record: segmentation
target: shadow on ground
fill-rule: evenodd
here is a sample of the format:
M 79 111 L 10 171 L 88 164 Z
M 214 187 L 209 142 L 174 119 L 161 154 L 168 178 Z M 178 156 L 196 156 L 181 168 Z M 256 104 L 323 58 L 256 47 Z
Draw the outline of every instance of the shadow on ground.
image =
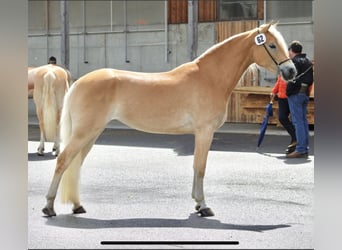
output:
M 72 215 L 58 215 L 57 217 L 47 218 L 46 224 L 52 226 L 68 228 L 89 229 L 118 228 L 193 228 L 227 230 L 237 230 L 246 231 L 261 232 L 290 227 L 290 225 L 283 224 L 275 225 L 244 225 L 223 223 L 216 219 L 199 217 L 196 213 L 191 213 L 188 219 L 176 219 L 154 218 L 140 218 L 109 220 L 98 219 L 79 217 Z
M 194 150 L 194 135 L 176 135 L 154 134 L 128 129 L 105 129 L 96 141 L 96 144 L 105 145 L 131 146 L 138 147 L 171 148 L 179 155 L 192 155 Z M 263 154 L 269 154 L 276 153 L 283 154 L 286 147 L 289 143 L 289 136 L 269 135 L 266 133 L 261 148 L 257 149 L 258 135 L 253 134 L 233 133 L 215 133 L 212 145 L 210 150 L 213 151 L 248 152 L 257 152 Z M 35 125 L 29 125 L 28 141 L 39 141 L 39 128 Z M 314 150 L 314 136 L 310 136 L 310 154 L 313 154 Z M 29 155 L 29 160 L 33 160 L 37 157 Z M 39 157 L 38 160 L 42 160 Z

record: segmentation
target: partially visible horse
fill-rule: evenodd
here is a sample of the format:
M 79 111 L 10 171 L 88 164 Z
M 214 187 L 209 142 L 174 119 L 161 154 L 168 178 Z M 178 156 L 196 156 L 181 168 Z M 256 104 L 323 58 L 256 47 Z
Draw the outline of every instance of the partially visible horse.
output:
M 36 67 L 28 67 L 28 99 L 33 98 L 34 83 L 34 79 L 35 71 Z
M 37 68 L 40 68 L 38 67 L 28 67 L 28 99 L 33 98 L 34 82 L 34 78 L 36 71 Z M 71 83 L 72 81 L 71 74 L 69 70 L 65 69 L 63 69 L 67 72 L 68 76 L 68 82 Z
M 133 128 L 147 132 L 171 134 L 194 134 L 195 138 L 194 160 L 193 164 L 194 174 L 192 196 L 196 203 L 195 208 L 201 216 L 210 216 L 215 215 L 205 202 L 203 186 L 207 157 L 215 131 L 225 122 L 228 98 L 243 73 L 250 64 L 254 63 L 273 71 L 279 69 L 284 79 L 293 79 L 296 73 L 295 66 L 289 58 L 286 43 L 274 24 L 270 23 L 234 36 L 212 47 L 192 62 L 186 63 L 168 72 L 158 73 L 141 73 L 110 69 L 100 69 L 89 73 L 78 79 L 73 85 L 65 97 L 61 121 L 61 137 L 66 146 L 58 157 L 55 172 L 50 187 L 46 196 L 47 203 L 42 212 L 48 216 L 55 216 L 54 203 L 59 184 L 62 178 L 62 198 L 73 203 L 73 213 L 84 213 L 85 211 L 79 200 L 78 184 L 80 168 L 86 156 L 109 121 L 117 119 Z
M 39 122 L 40 132 L 40 143 L 36 153 L 42 157 L 44 154 L 44 141 L 54 141 L 54 145 L 51 153 L 56 156 L 59 154 L 60 148 L 60 136 L 59 132 L 60 130 L 59 126 L 64 97 L 71 83 L 71 79 L 70 72 L 59 66 L 51 64 L 47 64 L 39 67 L 28 69 L 28 81 L 29 97 L 30 95 L 30 86 L 33 93 L 33 97 L 36 107 L 36 111 Z

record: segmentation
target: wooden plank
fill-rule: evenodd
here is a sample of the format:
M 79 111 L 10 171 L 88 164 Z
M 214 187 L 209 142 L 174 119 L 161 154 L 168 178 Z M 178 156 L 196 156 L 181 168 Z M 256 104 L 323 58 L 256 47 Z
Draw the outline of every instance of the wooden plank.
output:
M 268 95 L 271 93 L 272 89 L 272 87 L 254 86 L 236 86 L 233 91 L 236 92 L 241 93 L 258 94 L 264 95 Z M 314 91 L 312 90 L 310 94 L 310 98 L 314 98 Z
M 266 106 L 270 100 L 270 92 L 272 88 L 268 87 L 258 87 L 254 86 L 250 87 L 242 86 L 235 88 L 232 94 L 236 100 L 231 107 L 239 114 L 235 114 L 227 121 L 234 122 L 240 122 L 261 123 L 266 113 Z M 314 125 L 314 97 L 311 97 L 308 104 L 308 112 L 307 117 L 309 125 Z M 273 107 L 273 116 L 269 120 L 269 124 L 275 124 L 280 127 L 281 125 L 278 119 L 278 102 L 274 100 Z M 238 109 L 235 107 L 238 106 Z
M 187 15 L 188 9 L 188 5 L 187 0 L 168 0 L 168 23 L 170 24 L 187 23 L 188 13 Z
M 187 0 L 168 0 L 168 24 L 186 23 L 188 19 L 187 15 L 188 9 L 187 4 Z M 217 15 L 217 8 L 218 0 L 198 0 L 199 8 L 199 22 L 213 22 L 217 21 L 218 16 Z M 257 5 L 257 20 L 264 20 L 264 0 L 258 0 Z M 249 22 L 258 22 L 253 20 L 251 21 L 242 21 L 246 24 Z
M 250 20 L 252 21 L 229 21 L 217 22 L 216 25 L 216 35 L 217 33 L 216 41 L 217 43 L 222 41 L 229 37 L 242 32 L 258 27 L 258 21 L 254 20 Z
M 168 23 L 171 24 L 187 23 L 188 19 L 188 1 L 186 0 L 168 0 Z M 201 22 L 211 22 L 216 21 L 217 13 L 216 4 L 217 6 L 217 1 L 215 0 L 199 0 L 198 3 L 199 7 L 198 8 L 198 16 L 199 14 L 198 20 Z
M 259 20 L 263 20 L 264 18 L 264 0 L 258 0 L 257 5 L 257 17 Z
M 216 21 L 217 15 L 217 1 L 215 0 L 199 0 L 199 22 L 209 22 Z

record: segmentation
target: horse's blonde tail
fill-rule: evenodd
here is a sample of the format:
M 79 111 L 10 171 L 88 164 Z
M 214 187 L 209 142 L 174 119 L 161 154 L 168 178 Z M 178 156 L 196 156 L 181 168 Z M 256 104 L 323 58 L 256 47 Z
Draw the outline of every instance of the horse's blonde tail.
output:
M 42 99 L 43 106 L 42 110 L 43 114 L 44 131 L 45 139 L 48 141 L 54 141 L 56 136 L 57 128 L 57 105 L 56 100 L 55 89 L 54 84 L 56 80 L 56 75 L 51 71 L 49 71 L 44 74 L 43 79 L 43 96 L 42 94 L 43 101 Z
M 74 204 L 79 204 L 79 180 L 81 163 L 82 163 L 81 157 L 81 153 L 78 153 L 63 174 L 61 182 L 61 202 L 66 203 L 70 202 Z
M 81 152 L 79 152 L 71 162 L 65 171 L 62 176 L 61 185 L 61 199 L 63 203 L 71 202 L 75 204 L 79 204 L 79 184 L 80 168 L 82 163 Z M 71 88 L 65 96 L 62 110 L 60 128 L 61 141 L 65 146 L 69 143 L 72 133 L 72 122 L 69 111 L 70 107 L 69 102 L 69 97 L 71 92 Z

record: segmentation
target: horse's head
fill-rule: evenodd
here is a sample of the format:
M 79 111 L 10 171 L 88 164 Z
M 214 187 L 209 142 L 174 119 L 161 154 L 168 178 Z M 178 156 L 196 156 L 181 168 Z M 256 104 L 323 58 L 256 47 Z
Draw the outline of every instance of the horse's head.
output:
M 271 71 L 276 72 L 278 67 L 282 75 L 285 80 L 290 80 L 294 78 L 297 72 L 295 66 L 290 58 L 289 59 L 287 46 L 283 37 L 280 32 L 276 28 L 276 24 L 272 23 L 268 23 L 260 26 L 254 36 L 255 49 L 253 54 L 255 62 L 259 65 Z

